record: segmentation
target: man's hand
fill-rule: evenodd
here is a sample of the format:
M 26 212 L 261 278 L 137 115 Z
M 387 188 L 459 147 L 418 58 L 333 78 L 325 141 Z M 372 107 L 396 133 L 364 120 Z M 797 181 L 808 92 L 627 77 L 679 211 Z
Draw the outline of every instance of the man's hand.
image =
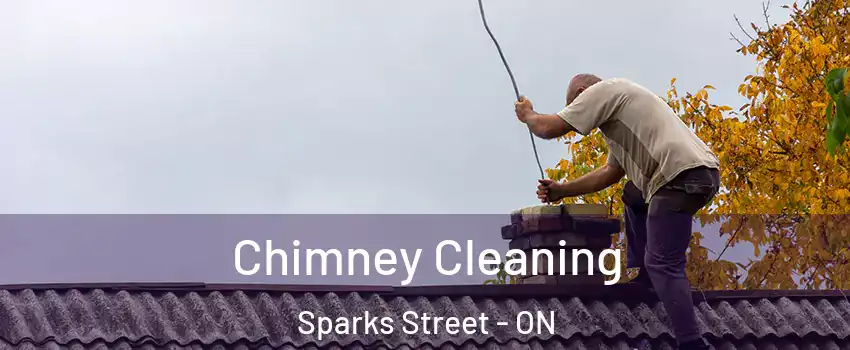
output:
M 520 101 L 515 102 L 515 110 L 517 118 L 522 122 L 526 124 L 528 116 L 534 114 L 533 106 L 531 101 L 524 96 L 521 96 Z
M 548 179 L 538 180 L 539 182 L 537 193 L 539 199 L 544 203 L 557 201 L 563 198 L 579 196 L 600 191 L 618 182 L 625 174 L 623 169 L 618 166 L 609 163 L 602 167 L 594 170 L 576 179 L 561 183 Z
M 543 179 L 539 181 L 537 192 L 538 199 L 543 203 L 549 203 L 558 201 L 564 197 L 563 192 L 561 190 L 562 184 L 554 181 L 550 179 Z
M 573 130 L 571 126 L 559 116 L 555 114 L 540 114 L 534 111 L 531 101 L 524 96 L 521 96 L 519 101 L 515 102 L 515 112 L 518 119 L 526 125 L 532 133 L 538 137 L 545 139 L 551 139 L 562 136 Z

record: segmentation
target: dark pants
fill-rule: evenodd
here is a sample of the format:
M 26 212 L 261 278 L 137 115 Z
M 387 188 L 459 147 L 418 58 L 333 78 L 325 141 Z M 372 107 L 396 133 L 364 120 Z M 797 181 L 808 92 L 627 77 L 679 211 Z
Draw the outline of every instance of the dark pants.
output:
M 693 215 L 711 200 L 719 189 L 719 174 L 717 170 L 705 167 L 698 167 L 683 172 L 655 193 L 648 205 L 641 192 L 630 180 L 625 186 L 623 196 L 625 211 L 625 229 L 628 242 L 627 261 L 629 267 L 641 267 L 641 274 L 648 273 L 649 279 L 671 320 L 677 339 L 680 343 L 700 338 L 689 284 L 686 274 L 686 253 L 692 234 Z

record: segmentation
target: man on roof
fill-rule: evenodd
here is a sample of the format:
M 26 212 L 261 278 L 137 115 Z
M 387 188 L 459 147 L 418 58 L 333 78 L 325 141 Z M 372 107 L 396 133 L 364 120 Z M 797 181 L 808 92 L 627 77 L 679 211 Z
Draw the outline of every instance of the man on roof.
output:
M 546 179 L 539 181 L 537 195 L 542 202 L 554 202 L 566 197 L 572 197 L 600 191 L 620 181 L 625 175 L 628 179 L 622 197 L 625 209 L 625 226 L 628 243 L 627 267 L 639 267 L 639 274 L 633 281 L 654 289 L 670 317 L 680 349 L 709 349 L 698 329 L 689 283 L 685 271 L 687 250 L 691 238 L 693 215 L 711 201 L 719 189 L 719 160 L 713 153 L 662 99 L 647 89 L 629 80 L 618 78 L 603 80 L 592 74 L 579 74 L 571 80 L 566 95 L 566 108 L 555 114 L 541 114 L 534 111 L 531 101 L 524 97 L 515 106 L 516 116 L 537 136 L 544 139 L 554 139 L 573 131 L 586 136 L 599 127 L 609 148 L 607 164 L 581 177 L 563 182 Z

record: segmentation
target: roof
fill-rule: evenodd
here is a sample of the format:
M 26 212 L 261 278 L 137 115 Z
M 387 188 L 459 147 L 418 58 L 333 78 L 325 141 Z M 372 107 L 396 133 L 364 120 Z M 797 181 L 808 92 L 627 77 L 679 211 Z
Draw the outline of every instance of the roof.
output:
M 630 284 L 566 290 L 559 286 L 536 285 L 391 287 L 242 285 L 184 283 L 168 284 L 0 285 L 0 349 L 55 349 L 158 348 L 181 349 L 279 348 L 288 349 L 303 348 L 374 349 L 378 348 L 471 349 L 675 349 L 666 313 L 655 297 Z M 850 349 L 850 304 L 840 291 L 708 291 L 694 293 L 700 326 L 709 341 L 718 349 Z M 400 331 L 401 315 L 408 310 L 443 316 L 476 316 L 484 312 L 494 322 L 501 320 L 510 321 L 522 310 L 555 312 L 555 334 L 520 334 L 515 327 L 489 326 L 490 334 L 452 335 L 445 333 L 408 335 Z M 389 335 L 358 335 L 318 337 L 299 333 L 297 313 L 304 310 L 331 317 L 361 315 L 365 312 L 396 319 L 396 331 Z

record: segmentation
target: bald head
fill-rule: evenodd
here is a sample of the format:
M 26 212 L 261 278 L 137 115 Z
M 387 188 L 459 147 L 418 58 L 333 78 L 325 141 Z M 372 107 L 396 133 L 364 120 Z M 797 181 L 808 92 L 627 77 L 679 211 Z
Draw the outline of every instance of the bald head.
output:
M 570 82 L 567 92 L 566 101 L 568 105 L 580 94 L 585 90 L 591 86 L 601 81 L 600 78 L 592 74 L 579 74 L 574 76 Z

